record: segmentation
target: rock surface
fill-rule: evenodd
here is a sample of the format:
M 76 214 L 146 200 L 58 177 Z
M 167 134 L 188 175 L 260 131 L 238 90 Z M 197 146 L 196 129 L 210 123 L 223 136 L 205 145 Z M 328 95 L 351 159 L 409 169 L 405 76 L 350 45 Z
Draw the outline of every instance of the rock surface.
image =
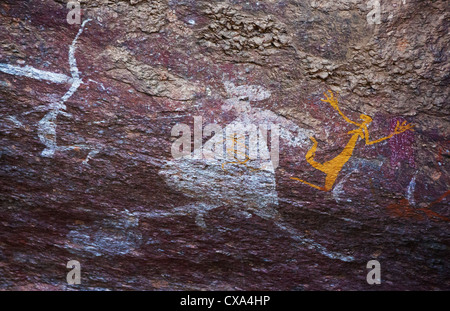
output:
M 5 0 L 0 2 L 0 172 L 1 176 L 0 235 L 0 290 L 449 290 L 449 158 L 450 154 L 449 55 L 449 10 L 448 1 L 381 1 L 380 22 L 370 23 L 372 1 L 358 0 L 321 1 L 299 0 L 274 1 L 132 0 L 81 0 L 81 24 L 68 24 L 66 1 L 23 1 Z M 264 167 L 253 161 L 210 160 L 196 156 L 202 143 L 217 142 L 209 135 L 194 139 L 182 158 L 173 158 L 172 147 L 179 135 L 172 130 L 183 123 L 194 133 L 213 123 L 225 129 L 242 124 L 267 125 L 272 135 L 279 128 L 279 164 L 269 160 Z M 315 160 L 322 164 L 341 153 L 356 127 L 348 123 L 322 98 L 329 89 L 336 95 L 341 112 L 357 123 L 362 113 L 374 119 L 368 126 L 371 141 L 393 134 L 398 123 L 414 124 L 414 131 L 409 130 L 370 146 L 360 138 L 350 158 L 340 170 L 331 191 L 321 191 L 291 177 L 323 187 L 326 177 L 306 161 L 307 153 L 313 146 L 312 135 L 318 142 Z M 66 284 L 67 262 L 74 259 L 81 263 L 82 282 L 79 286 Z M 381 285 L 369 285 L 366 279 L 370 259 L 381 263 Z M 274 150 L 274 140 L 257 150 Z

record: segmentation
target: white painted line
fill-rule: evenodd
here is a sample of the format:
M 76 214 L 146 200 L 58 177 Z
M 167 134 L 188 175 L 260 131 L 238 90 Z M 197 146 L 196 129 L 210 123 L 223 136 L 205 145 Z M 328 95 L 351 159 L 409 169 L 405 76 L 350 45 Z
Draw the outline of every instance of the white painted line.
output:
M 23 66 L 25 67 L 11 65 L 9 64 L 0 63 L 0 71 L 9 74 L 31 78 L 39 80 L 44 80 L 49 81 L 55 83 L 68 83 L 72 80 L 69 76 L 62 74 L 55 73 L 34 68 L 30 66 Z

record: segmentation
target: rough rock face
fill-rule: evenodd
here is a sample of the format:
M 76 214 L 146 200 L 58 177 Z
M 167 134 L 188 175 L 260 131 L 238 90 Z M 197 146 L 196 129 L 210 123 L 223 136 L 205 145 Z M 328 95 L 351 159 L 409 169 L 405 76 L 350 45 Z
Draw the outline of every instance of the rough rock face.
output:
M 1 134 L 0 290 L 130 290 L 449 290 L 449 157 L 450 153 L 449 56 L 449 1 L 398 0 L 388 1 L 345 0 L 333 1 L 292 0 L 280 1 L 233 0 L 215 1 L 191 0 L 82 0 L 81 23 L 68 24 L 66 1 L 24 1 L 4 0 L 0 2 L 0 130 Z M 81 285 L 66 284 L 66 263 L 72 259 L 81 263 Z M 366 280 L 369 260 L 378 260 L 381 266 L 381 285 L 369 285 Z M 243 140 L 216 133 L 249 126 L 256 136 Z M 239 144 L 247 151 L 253 147 L 258 159 L 230 151 Z M 182 135 L 193 135 L 177 150 Z M 208 150 L 220 157 L 205 158 Z M 174 157 L 174 151 L 182 151 L 182 157 Z

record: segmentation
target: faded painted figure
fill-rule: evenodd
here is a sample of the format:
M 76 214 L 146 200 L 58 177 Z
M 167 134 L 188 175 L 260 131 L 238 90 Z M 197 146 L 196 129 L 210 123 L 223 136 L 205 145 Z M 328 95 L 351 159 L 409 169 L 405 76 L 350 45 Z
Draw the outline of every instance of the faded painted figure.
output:
M 47 106 L 40 106 L 35 109 L 37 111 L 48 111 L 44 117 L 39 121 L 38 128 L 38 136 L 42 144 L 45 145 L 45 149 L 41 152 L 41 156 L 52 158 L 57 151 L 77 150 L 81 149 L 90 151 L 83 163 L 88 166 L 88 161 L 99 152 L 95 146 L 85 145 L 57 146 L 57 121 L 59 114 L 69 118 L 73 116 L 66 111 L 67 108 L 65 104 L 74 94 L 83 83 L 80 74 L 75 56 L 77 42 L 80 36 L 83 32 L 86 25 L 92 19 L 88 19 L 83 22 L 77 34 L 69 47 L 68 59 L 71 73 L 71 77 L 65 75 L 38 69 L 28 66 L 21 67 L 8 64 L 0 63 L 0 72 L 40 80 L 49 81 L 55 83 L 71 84 L 69 90 L 58 100 L 53 102 Z
M 333 159 L 323 163 L 320 163 L 314 160 L 316 150 L 318 143 L 314 137 L 310 137 L 314 144 L 305 156 L 308 163 L 318 170 L 326 174 L 325 182 L 325 186 L 318 186 L 292 176 L 291 179 L 296 180 L 322 191 L 331 191 L 339 173 L 345 164 L 351 157 L 358 141 L 360 138 L 365 140 L 366 145 L 370 145 L 378 143 L 391 138 L 396 135 L 409 131 L 413 131 L 413 125 L 409 124 L 405 121 L 401 123 L 398 121 L 393 132 L 387 136 L 370 142 L 368 126 L 372 121 L 372 119 L 369 115 L 360 114 L 361 123 L 354 122 L 342 113 L 338 105 L 338 101 L 334 96 L 333 92 L 329 91 L 330 96 L 324 94 L 327 99 L 321 99 L 321 101 L 330 103 L 333 108 L 343 117 L 346 122 L 357 126 L 358 128 L 349 132 L 352 136 L 342 152 Z
M 249 218 L 255 215 L 273 223 L 281 230 L 287 233 L 297 246 L 315 251 L 329 258 L 347 262 L 354 261 L 354 257 L 347 252 L 337 252 L 318 242 L 284 220 L 278 210 L 279 202 L 278 193 L 276 187 L 275 165 L 270 161 L 264 161 L 262 166 L 258 161 L 250 161 L 243 155 L 234 162 L 234 148 L 230 149 L 228 144 L 233 145 L 238 139 L 224 139 L 223 135 L 216 135 L 204 144 L 219 145 L 221 151 L 224 143 L 227 143 L 227 152 L 225 157 L 214 162 L 210 160 L 212 156 L 196 159 L 190 155 L 169 162 L 161 168 L 159 174 L 166 182 L 172 188 L 197 201 L 168 211 L 162 210 L 143 213 L 139 217 L 160 218 L 178 215 L 195 215 L 196 224 L 200 227 L 207 229 L 205 216 L 213 210 L 223 206 L 232 207 L 235 214 L 242 217 Z M 235 110 L 237 115 L 236 119 L 225 127 L 227 133 L 244 133 L 244 127 L 254 124 L 265 125 L 266 130 L 274 124 L 280 127 L 280 138 L 289 146 L 299 147 L 303 148 L 308 143 L 308 136 L 312 135 L 311 131 L 300 128 L 295 123 L 268 110 L 252 107 L 251 102 L 261 101 L 270 97 L 271 93 L 265 88 L 255 85 L 244 85 L 236 86 L 233 82 L 225 81 L 224 85 L 229 97 L 224 102 L 223 111 Z M 264 154 L 269 154 L 269 149 L 263 138 L 259 143 L 248 144 L 251 153 L 255 146 Z M 242 132 L 237 131 L 242 128 Z

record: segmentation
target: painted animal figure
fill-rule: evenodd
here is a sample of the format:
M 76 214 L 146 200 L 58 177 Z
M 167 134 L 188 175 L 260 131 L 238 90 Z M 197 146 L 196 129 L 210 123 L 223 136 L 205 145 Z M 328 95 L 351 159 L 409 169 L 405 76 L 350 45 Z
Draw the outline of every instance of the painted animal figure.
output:
M 340 154 L 331 160 L 323 163 L 320 163 L 314 160 L 316 150 L 318 143 L 314 137 L 309 137 L 313 142 L 313 147 L 306 153 L 306 159 L 308 163 L 318 170 L 326 174 L 325 182 L 325 186 L 318 186 L 292 176 L 291 179 L 296 180 L 322 191 L 331 191 L 337 178 L 339 173 L 345 164 L 351 157 L 358 141 L 360 138 L 365 140 L 366 145 L 370 145 L 378 143 L 391 138 L 395 135 L 400 134 L 409 130 L 413 131 L 413 124 L 407 124 L 405 120 L 403 123 L 398 122 L 393 132 L 387 136 L 374 141 L 370 141 L 369 136 L 368 125 L 372 122 L 372 118 L 370 116 L 362 114 L 360 115 L 361 123 L 354 122 L 342 113 L 338 105 L 338 101 L 334 96 L 333 92 L 329 91 L 330 97 L 325 92 L 326 99 L 321 99 L 321 101 L 330 103 L 333 108 L 343 117 L 345 121 L 358 127 L 357 129 L 348 132 L 348 134 L 352 134 L 351 138 Z

